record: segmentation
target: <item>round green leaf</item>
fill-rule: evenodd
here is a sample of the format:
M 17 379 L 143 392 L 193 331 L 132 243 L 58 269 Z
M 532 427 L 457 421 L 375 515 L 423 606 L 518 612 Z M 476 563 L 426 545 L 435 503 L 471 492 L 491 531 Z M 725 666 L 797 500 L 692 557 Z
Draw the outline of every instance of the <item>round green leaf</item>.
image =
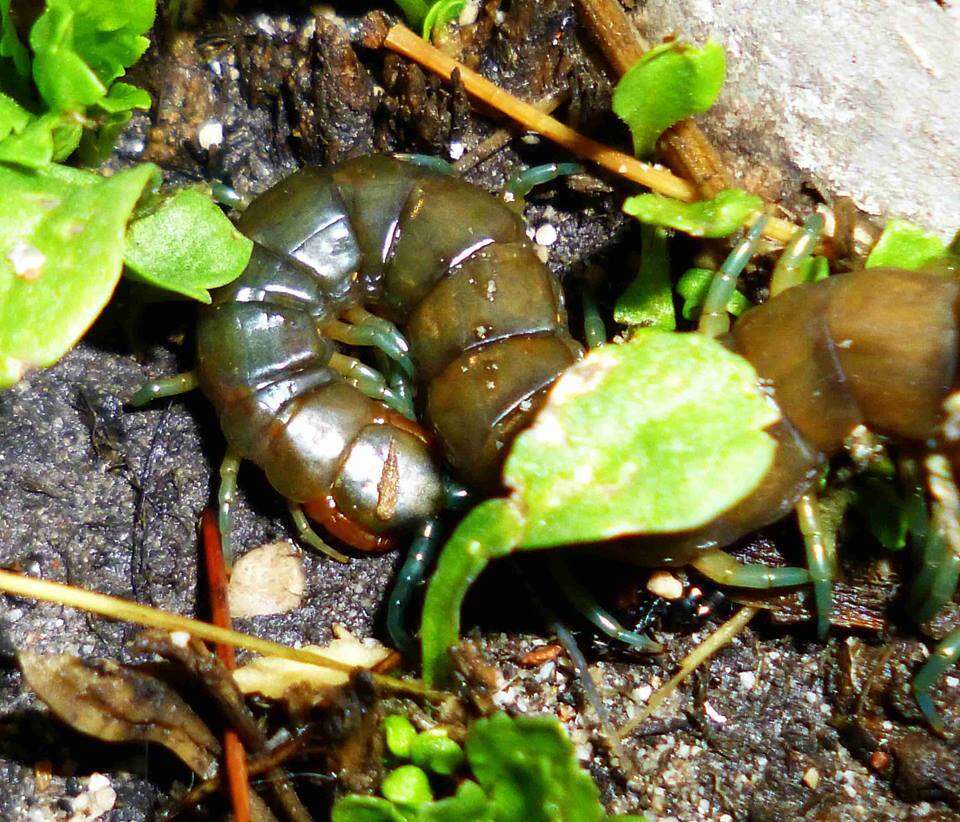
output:
M 0 205 L 0 389 L 15 383 L 29 368 L 51 365 L 78 340 L 104 308 L 118 282 L 122 268 L 125 227 L 142 192 L 158 172 L 155 166 L 145 164 L 106 178 L 58 165 L 34 171 L 0 165 L 0 189 L 5 193 Z
M 669 533 L 699 527 L 750 494 L 772 465 L 776 444 L 764 429 L 779 419 L 779 410 L 759 389 L 754 369 L 745 360 L 704 335 L 675 333 L 641 329 L 630 342 L 596 349 L 561 376 L 531 428 L 517 438 L 505 467 L 505 480 L 527 512 L 523 548 L 535 548 L 603 540 L 631 534 Z
M 182 189 L 166 200 L 157 211 L 130 224 L 125 257 L 129 276 L 160 288 L 182 294 L 208 304 L 211 300 L 207 289 L 220 286 L 236 278 L 244 270 L 252 251 L 252 242 L 238 231 L 209 196 L 195 189 Z

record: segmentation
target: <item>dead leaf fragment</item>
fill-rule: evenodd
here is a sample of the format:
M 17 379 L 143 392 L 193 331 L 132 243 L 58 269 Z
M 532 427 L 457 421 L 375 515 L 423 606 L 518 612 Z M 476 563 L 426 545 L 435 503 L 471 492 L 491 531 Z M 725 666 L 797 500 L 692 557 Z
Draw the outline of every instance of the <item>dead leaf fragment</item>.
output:
M 220 744 L 200 718 L 180 696 L 161 680 L 110 660 L 87 660 L 68 654 L 47 655 L 24 651 L 17 655 L 26 682 L 60 719 L 78 731 L 109 742 L 127 742 L 150 741 L 165 746 L 201 778 L 210 778 L 216 773 Z
M 349 682 L 349 673 L 276 657 L 261 657 L 233 671 L 234 679 L 244 695 L 258 694 L 273 700 L 294 702 L 300 707 L 305 701 L 316 705 L 329 702 L 332 696 Z M 362 670 L 372 670 L 390 656 L 391 650 L 375 640 L 360 640 L 342 626 L 333 625 L 335 639 L 326 646 L 306 646 L 304 650 L 313 650 Z
M 243 555 L 234 565 L 229 584 L 228 594 L 231 617 L 240 618 L 283 613 L 299 608 L 306 589 L 306 579 L 299 550 L 290 541 L 278 541 L 260 546 Z

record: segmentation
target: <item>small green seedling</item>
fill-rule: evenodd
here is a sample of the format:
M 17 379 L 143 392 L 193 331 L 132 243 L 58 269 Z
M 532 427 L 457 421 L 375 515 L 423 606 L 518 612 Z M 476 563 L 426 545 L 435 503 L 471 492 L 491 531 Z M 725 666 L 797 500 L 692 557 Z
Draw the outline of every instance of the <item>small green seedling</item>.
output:
M 739 189 L 725 189 L 711 199 L 687 203 L 655 193 L 647 193 L 628 198 L 623 205 L 623 211 L 645 224 L 672 228 L 696 237 L 715 238 L 726 237 L 743 227 L 750 217 L 762 210 L 763 202 L 761 198 Z
M 655 47 L 642 56 L 620 79 L 614 91 L 612 105 L 614 112 L 629 126 L 633 139 L 635 155 L 642 156 L 651 154 L 661 133 L 679 121 L 709 109 L 722 88 L 726 73 L 726 62 L 722 45 L 709 41 L 701 50 L 678 40 Z

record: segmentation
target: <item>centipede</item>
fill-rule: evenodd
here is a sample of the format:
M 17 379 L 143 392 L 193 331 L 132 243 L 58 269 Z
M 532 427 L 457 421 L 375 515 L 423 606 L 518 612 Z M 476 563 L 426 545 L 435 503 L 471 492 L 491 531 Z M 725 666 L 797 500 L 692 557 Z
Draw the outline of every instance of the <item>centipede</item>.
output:
M 571 335 L 560 282 L 538 256 L 518 212 L 497 196 L 441 170 L 384 155 L 372 155 L 325 168 L 305 167 L 252 200 L 237 225 L 253 242 L 252 258 L 240 278 L 216 291 L 211 305 L 199 311 L 195 373 L 149 382 L 133 400 L 138 403 L 198 386 L 214 406 L 228 447 L 221 468 L 220 523 L 228 545 L 240 461 L 255 463 L 287 503 L 302 541 L 341 561 L 346 558 L 313 529 L 316 523 L 341 543 L 364 552 L 393 548 L 399 533 L 420 530 L 391 602 L 390 632 L 399 643 L 404 637 L 400 612 L 428 561 L 424 547 L 438 516 L 458 490 L 454 478 L 481 494 L 495 491 L 510 442 L 532 420 L 557 377 L 582 356 L 585 348 Z M 599 550 L 644 566 L 688 565 L 725 586 L 766 588 L 814 582 L 822 630 L 829 621 L 831 571 L 815 532 L 808 541 L 809 569 L 744 565 L 721 549 L 800 508 L 829 460 L 843 449 L 852 431 L 865 427 L 918 454 L 942 454 L 953 465 L 960 456 L 944 407 L 957 388 L 959 279 L 955 264 L 931 270 L 864 268 L 788 288 L 744 314 L 722 341 L 751 362 L 783 416 L 770 432 L 778 444 L 774 464 L 753 494 L 695 532 L 620 540 Z M 643 648 L 646 640 L 605 615 L 595 623 Z M 377 353 L 379 371 L 347 353 L 360 345 Z M 938 566 L 957 565 L 949 551 L 941 554 Z

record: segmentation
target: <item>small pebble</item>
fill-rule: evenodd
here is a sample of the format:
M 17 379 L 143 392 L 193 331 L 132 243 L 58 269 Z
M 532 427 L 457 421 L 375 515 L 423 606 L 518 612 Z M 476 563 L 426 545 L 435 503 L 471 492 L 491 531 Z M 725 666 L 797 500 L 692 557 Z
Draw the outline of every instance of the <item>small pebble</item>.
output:
M 814 790 L 818 787 L 820 779 L 820 775 L 818 771 L 815 767 L 810 767 L 803 774 L 802 780 L 805 785 L 812 790 Z
M 753 690 L 756 684 L 756 674 L 752 671 L 746 671 L 744 672 L 740 672 L 738 676 L 742 687 L 747 690 Z
M 218 146 L 223 142 L 223 128 L 221 123 L 216 120 L 205 120 L 199 128 L 197 136 L 200 147 L 208 151 L 211 147 Z
M 551 223 L 546 223 L 537 228 L 535 235 L 535 241 L 542 246 L 549 246 L 555 243 L 558 237 L 557 229 Z
M 872 753 L 869 759 L 869 764 L 872 769 L 879 772 L 885 770 L 890 763 L 890 755 L 884 751 L 878 750 Z
M 562 647 L 557 644 L 549 644 L 535 647 L 520 658 L 518 662 L 521 666 L 531 668 L 539 667 L 545 663 L 556 659 L 562 652 Z
M 703 705 L 705 712 L 710 719 L 717 724 L 724 724 L 727 722 L 727 718 L 718 712 L 713 707 L 708 701 L 705 701 Z
M 180 648 L 186 648 L 189 644 L 192 635 L 185 631 L 175 631 L 170 633 L 170 640 L 173 645 Z
M 683 584 L 670 571 L 658 570 L 651 573 L 646 586 L 648 591 L 653 594 L 667 600 L 675 600 L 683 597 Z

